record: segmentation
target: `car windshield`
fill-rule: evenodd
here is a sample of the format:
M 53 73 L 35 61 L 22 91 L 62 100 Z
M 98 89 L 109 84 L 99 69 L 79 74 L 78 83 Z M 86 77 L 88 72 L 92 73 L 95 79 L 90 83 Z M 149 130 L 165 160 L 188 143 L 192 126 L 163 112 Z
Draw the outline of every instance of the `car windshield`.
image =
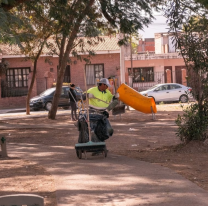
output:
M 55 90 L 57 88 L 52 88 L 48 89 L 41 93 L 39 96 L 46 96 L 52 94 Z

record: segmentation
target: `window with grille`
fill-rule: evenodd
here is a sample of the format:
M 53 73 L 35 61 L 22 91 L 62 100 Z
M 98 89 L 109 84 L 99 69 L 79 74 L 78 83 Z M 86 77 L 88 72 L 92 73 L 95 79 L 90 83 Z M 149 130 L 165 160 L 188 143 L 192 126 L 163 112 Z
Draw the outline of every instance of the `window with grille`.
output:
M 133 82 L 150 82 L 154 81 L 154 71 L 153 67 L 141 67 L 139 68 L 133 68 Z M 131 70 L 131 69 L 132 68 L 128 68 L 129 74 Z
M 104 77 L 104 65 L 102 64 L 92 64 L 90 65 L 86 65 L 86 77 L 87 85 L 90 85 L 95 84 L 97 79 L 100 79 Z
M 9 70 L 8 68 L 6 73 L 7 79 L 7 86 L 12 88 L 17 87 L 15 88 L 24 87 L 28 87 L 28 77 L 30 69 L 31 68 L 10 68 Z

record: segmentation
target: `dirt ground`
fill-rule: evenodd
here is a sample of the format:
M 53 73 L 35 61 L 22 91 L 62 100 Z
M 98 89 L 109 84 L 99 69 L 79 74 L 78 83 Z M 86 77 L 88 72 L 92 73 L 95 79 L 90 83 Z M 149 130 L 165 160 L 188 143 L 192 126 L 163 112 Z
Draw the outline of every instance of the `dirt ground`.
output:
M 182 114 L 182 110 L 180 106 L 176 105 L 157 105 L 158 111 L 155 120 L 152 120 L 152 116 L 135 111 L 128 111 L 120 117 L 116 117 L 110 116 L 110 120 L 114 130 L 114 135 L 106 141 L 109 152 L 127 156 L 167 167 L 175 171 L 204 189 L 208 191 L 208 163 L 207 159 L 208 155 L 208 146 L 201 142 L 192 142 L 186 145 L 181 144 L 179 138 L 175 135 L 177 127 L 174 122 L 178 114 Z M 57 116 L 56 120 L 50 120 L 46 117 L 15 120 L 8 120 L 0 121 L 0 125 L 7 127 L 4 129 L 0 129 L 0 137 L 6 137 L 8 144 L 14 144 L 19 142 L 49 145 L 63 146 L 67 142 L 73 145 L 77 142 L 78 131 L 74 128 L 69 116 Z M 9 158 L 0 158 L 0 186 L 1 184 L 0 196 L 3 195 L 18 193 L 30 193 L 40 195 L 44 197 L 46 206 L 56 205 L 56 197 L 54 184 L 54 180 L 43 166 L 36 164 L 30 160 L 17 158 L 9 154 Z M 70 136 L 70 142 L 68 140 Z

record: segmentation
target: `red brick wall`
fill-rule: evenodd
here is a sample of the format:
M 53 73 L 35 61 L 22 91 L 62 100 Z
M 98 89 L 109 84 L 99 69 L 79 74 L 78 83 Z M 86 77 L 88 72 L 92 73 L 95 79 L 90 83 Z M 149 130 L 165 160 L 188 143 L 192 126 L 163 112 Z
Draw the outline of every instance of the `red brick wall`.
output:
M 154 42 L 145 42 L 145 51 L 155 51 L 155 49 Z
M 91 60 L 91 64 L 104 64 L 104 77 L 107 78 L 111 76 L 115 76 L 118 74 L 118 70 L 115 68 L 120 68 L 120 54 L 101 54 L 94 56 Z M 71 74 L 71 82 L 78 86 L 79 85 L 84 91 L 85 89 L 84 80 L 84 76 L 85 62 L 83 62 L 77 61 L 77 63 L 70 66 Z M 93 86 L 95 85 L 88 85 L 88 88 Z M 74 61 L 73 59 L 72 61 Z
M 138 51 L 139 52 L 151 51 L 154 52 L 155 50 L 155 42 L 153 41 L 147 41 L 139 40 Z
M 24 97 L 12 97 L 0 98 L 0 109 L 15 108 L 25 108 L 26 106 L 26 96 L 22 96 Z
M 11 97 L 1 98 L 1 79 L 5 79 L 6 77 L 7 76 L 3 75 L 1 76 L 0 77 L 0 109 L 14 108 L 18 108 L 25 107 L 26 103 L 26 96 L 20 97 Z M 10 67 L 17 67 L 13 61 L 11 61 Z M 20 64 L 20 65 L 24 65 L 21 61 Z M 29 65 L 27 64 L 28 65 L 24 67 L 26 67 Z M 22 66 L 17 66 L 20 67 Z
M 33 88 L 32 97 L 36 96 L 40 91 L 44 91 L 46 87 L 48 88 L 52 87 L 52 83 L 57 81 L 57 76 L 58 57 L 47 57 L 48 61 L 46 63 L 46 57 L 42 57 L 38 60 L 37 67 L 36 80 Z M 100 54 L 96 55 L 91 58 L 91 64 L 104 64 L 104 77 L 108 78 L 109 77 L 118 75 L 118 68 L 120 68 L 120 54 Z M 85 61 L 75 61 L 78 63 L 70 65 L 71 77 L 71 82 L 78 86 L 79 85 L 85 91 L 84 80 L 84 75 Z M 4 108 L 25 107 L 26 97 L 17 97 L 1 98 L 0 94 L 0 109 Z M 33 68 L 33 64 L 31 60 L 26 61 L 22 58 L 11 58 L 6 60 L 9 62 L 9 68 L 30 67 L 31 72 L 28 78 L 28 87 L 31 81 Z M 89 88 L 95 85 L 88 85 Z M 75 58 L 72 58 L 72 62 L 74 62 Z M 46 84 L 46 77 L 47 79 L 47 85 Z M 47 73 L 50 76 L 46 76 Z
M 136 51 L 141 52 L 145 51 L 144 48 L 144 44 L 143 46 L 144 42 L 145 41 L 139 40 L 138 50 Z

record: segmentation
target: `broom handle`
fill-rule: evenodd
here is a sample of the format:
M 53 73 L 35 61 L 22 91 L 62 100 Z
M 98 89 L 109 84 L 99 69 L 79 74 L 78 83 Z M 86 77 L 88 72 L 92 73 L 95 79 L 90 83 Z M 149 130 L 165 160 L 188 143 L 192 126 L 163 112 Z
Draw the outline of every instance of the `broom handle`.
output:
M 87 95 L 87 89 L 86 78 L 85 67 L 84 69 L 84 77 L 85 85 L 86 95 L 87 109 L 87 115 L 88 127 L 89 137 L 89 141 L 91 141 L 91 134 L 90 125 L 89 110 L 89 101 Z
M 113 78 L 114 85 L 115 89 L 115 93 L 114 96 L 117 92 L 117 90 L 115 78 Z
M 109 105 L 109 103 L 105 101 L 95 97 L 92 98 L 95 99 L 96 99 L 105 103 Z

